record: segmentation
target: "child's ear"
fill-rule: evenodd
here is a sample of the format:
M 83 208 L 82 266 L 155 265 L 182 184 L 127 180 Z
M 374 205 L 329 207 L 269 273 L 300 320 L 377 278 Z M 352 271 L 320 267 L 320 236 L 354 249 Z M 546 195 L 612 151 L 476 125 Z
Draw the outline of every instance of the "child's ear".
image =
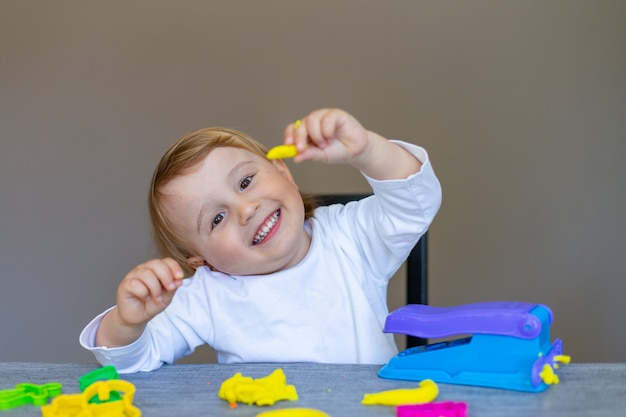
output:
M 187 258 L 187 265 L 193 269 L 194 270 L 195 270 L 202 266 L 208 266 L 208 263 L 202 258 L 198 256 L 195 256 Z
M 270 161 L 281 174 L 290 182 L 295 185 L 296 185 L 295 181 L 289 169 L 285 163 L 282 159 L 272 159 Z

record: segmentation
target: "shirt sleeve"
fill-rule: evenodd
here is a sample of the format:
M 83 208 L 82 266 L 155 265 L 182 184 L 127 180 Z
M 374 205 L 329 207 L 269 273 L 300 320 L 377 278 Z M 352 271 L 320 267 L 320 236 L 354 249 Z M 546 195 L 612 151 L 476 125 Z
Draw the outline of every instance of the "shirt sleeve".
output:
M 369 280 L 380 286 L 386 285 L 391 277 L 403 263 L 419 239 L 429 228 L 441 205 L 441 187 L 425 150 L 419 146 L 399 141 L 392 141 L 412 154 L 422 162 L 421 170 L 403 179 L 377 180 L 364 176 L 373 190 L 374 195 L 357 202 L 327 207 L 329 212 L 323 216 L 330 230 L 334 230 L 333 235 L 346 250 L 346 254 L 365 264 L 369 272 L 363 279 Z
M 406 179 L 384 180 L 377 180 L 364 175 L 371 187 L 378 200 L 394 214 L 404 218 L 403 211 L 410 212 L 406 220 L 410 222 L 418 220 L 416 227 L 421 230 L 420 236 L 425 233 L 435 217 L 441 205 L 442 197 L 441 186 L 435 174 L 427 152 L 423 147 L 392 139 L 392 142 L 405 149 L 419 160 L 422 164 L 420 171 L 410 175 Z
M 162 312 L 149 321 L 142 335 L 134 342 L 126 346 L 114 347 L 95 346 L 95 339 L 98 328 L 103 318 L 113 307 L 100 314 L 90 322 L 80 334 L 79 341 L 82 346 L 93 353 L 97 361 L 102 365 L 114 365 L 120 374 L 158 369 L 165 363 L 173 363 L 177 360 L 193 352 L 196 346 L 207 343 L 207 339 L 198 334 L 197 329 L 207 330 L 210 326 L 210 314 L 202 310 L 203 295 L 205 290 L 202 281 L 194 278 L 185 280 L 183 287 L 179 288 L 171 304 Z
M 103 366 L 110 365 L 115 366 L 117 370 L 120 374 L 136 372 L 142 370 L 149 370 L 156 369 L 162 365 L 162 362 L 158 361 L 148 364 L 149 360 L 149 337 L 146 331 L 141 337 L 131 344 L 121 347 L 110 348 L 102 346 L 95 346 L 95 340 L 98 328 L 103 318 L 113 307 L 112 307 L 95 317 L 84 329 L 81 333 L 79 339 L 81 346 L 93 353 L 97 361 Z

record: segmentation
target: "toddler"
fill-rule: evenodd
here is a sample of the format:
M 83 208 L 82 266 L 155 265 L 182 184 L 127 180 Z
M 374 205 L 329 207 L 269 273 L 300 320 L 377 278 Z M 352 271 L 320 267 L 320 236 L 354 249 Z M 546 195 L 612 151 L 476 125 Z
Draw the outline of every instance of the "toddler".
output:
M 387 283 L 431 223 L 441 203 L 441 189 L 425 150 L 409 143 L 392 141 L 364 128 L 353 116 L 339 109 L 319 109 L 284 130 L 284 143 L 297 146 L 294 162 L 317 161 L 330 164 L 345 163 L 360 171 L 372 187 L 373 195 L 358 202 L 315 208 L 310 198 L 302 195 L 284 161 L 266 159 L 267 148 L 243 133 L 226 128 L 208 128 L 185 135 L 170 147 L 156 168 L 150 190 L 149 205 L 156 243 L 161 257 L 136 266 L 122 279 L 117 292 L 117 304 L 90 322 L 80 335 L 81 345 L 93 352 L 101 365 L 114 365 L 120 373 L 152 370 L 189 354 L 205 342 L 215 349 L 219 363 L 254 362 L 306 362 L 383 364 L 398 352 L 392 335 L 382 332 L 387 313 Z

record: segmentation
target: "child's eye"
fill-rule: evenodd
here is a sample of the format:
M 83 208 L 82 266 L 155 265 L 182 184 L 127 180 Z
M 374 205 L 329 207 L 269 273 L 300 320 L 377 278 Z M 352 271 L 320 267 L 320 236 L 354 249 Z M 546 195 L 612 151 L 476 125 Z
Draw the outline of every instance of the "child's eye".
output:
M 240 185 L 240 189 L 243 190 L 247 188 L 250 184 L 252 180 L 253 177 L 251 176 L 246 176 L 242 181 Z
M 223 219 L 224 217 L 224 213 L 219 213 L 219 214 L 215 216 L 213 220 L 212 225 L 214 227 L 220 223 Z

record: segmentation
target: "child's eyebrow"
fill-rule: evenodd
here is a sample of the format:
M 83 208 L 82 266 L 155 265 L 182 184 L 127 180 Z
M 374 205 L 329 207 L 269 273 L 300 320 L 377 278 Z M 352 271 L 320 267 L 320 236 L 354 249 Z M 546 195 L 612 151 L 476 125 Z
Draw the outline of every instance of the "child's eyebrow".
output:
M 198 215 L 197 222 L 197 233 L 200 234 L 201 227 L 203 222 L 203 219 L 208 208 L 208 204 L 204 204 L 201 208 Z
M 227 175 L 226 179 L 230 182 L 239 179 L 239 172 L 244 169 L 248 168 L 248 166 L 252 166 L 255 162 L 251 160 L 247 160 L 239 163 L 233 167 Z

